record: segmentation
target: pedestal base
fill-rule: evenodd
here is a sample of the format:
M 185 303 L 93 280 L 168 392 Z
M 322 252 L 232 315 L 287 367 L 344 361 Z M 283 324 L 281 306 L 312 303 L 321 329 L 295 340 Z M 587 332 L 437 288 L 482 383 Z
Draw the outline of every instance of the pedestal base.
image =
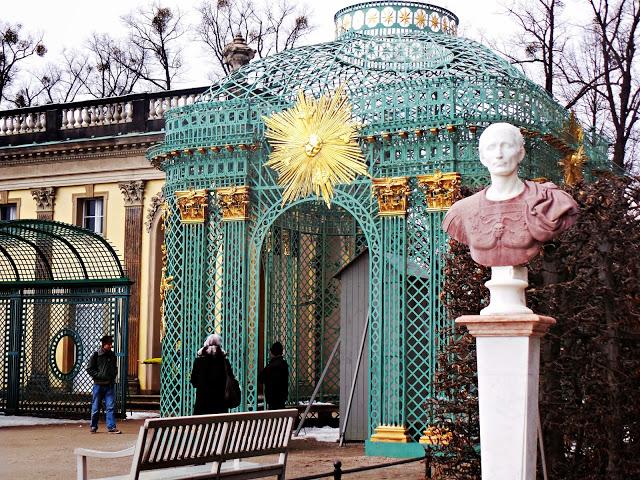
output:
M 439 427 L 430 426 L 425 429 L 423 436 L 419 440 L 419 444 L 430 445 L 448 445 L 452 438 L 452 434 L 450 431 L 442 430 Z
M 485 283 L 490 292 L 490 301 L 489 305 L 480 311 L 480 315 L 511 315 L 534 314 L 526 305 L 525 290 L 528 285 L 528 273 L 526 267 L 518 266 L 499 266 L 491 268 L 492 275 L 490 280 Z
M 528 315 L 464 316 L 457 319 L 456 323 L 466 326 L 471 334 L 476 337 L 478 372 L 482 480 L 535 480 L 536 472 L 539 363 L 540 337 L 556 322 L 553 318 L 530 314 Z
M 373 442 L 393 442 L 406 443 L 412 441 L 408 433 L 408 429 L 403 426 L 379 425 L 381 426 L 376 427 L 375 432 L 370 439 Z
M 396 458 L 414 458 L 426 455 L 425 454 L 425 445 L 415 442 L 400 443 L 396 442 L 376 442 L 369 440 L 365 440 L 365 455 L 370 456 L 376 456 Z

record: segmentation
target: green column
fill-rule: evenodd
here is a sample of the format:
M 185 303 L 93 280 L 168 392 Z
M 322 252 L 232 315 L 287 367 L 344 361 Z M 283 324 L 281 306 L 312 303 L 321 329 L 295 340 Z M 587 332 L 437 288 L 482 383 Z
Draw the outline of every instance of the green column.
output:
M 253 390 L 254 381 L 252 376 L 248 375 L 249 365 L 255 363 L 248 344 L 254 345 L 254 336 L 258 333 L 249 323 L 247 315 L 248 309 L 247 300 L 247 242 L 248 228 L 247 224 L 249 204 L 249 186 L 235 186 L 217 189 L 217 197 L 222 215 L 222 250 L 223 254 L 222 267 L 222 293 L 221 297 L 222 311 L 221 333 L 223 344 L 236 377 L 240 383 L 243 396 L 241 405 L 253 404 L 253 396 L 248 393 Z
M 203 325 L 205 298 L 206 257 L 203 253 L 206 248 L 206 234 L 205 213 L 207 206 L 208 195 L 206 190 L 191 190 L 185 191 L 177 191 L 167 197 L 169 213 L 165 225 L 165 239 L 167 247 L 167 277 L 172 277 L 172 288 L 167 290 L 164 305 L 165 336 L 162 343 L 161 398 L 161 412 L 162 416 L 191 415 L 193 410 L 194 390 L 189 381 L 194 358 L 204 339 L 204 330 Z
M 379 417 L 373 421 L 378 423 L 368 443 L 405 443 L 411 440 L 407 434 L 405 414 L 405 334 L 404 330 L 406 269 L 406 215 L 408 190 L 408 179 L 404 177 L 373 179 L 373 190 L 378 199 L 380 220 L 382 254 L 379 260 L 380 301 L 379 306 L 381 314 L 377 335 L 372 335 L 372 339 L 378 343 L 377 348 L 372 344 L 372 353 L 377 352 L 376 358 L 372 358 L 372 366 L 379 376 L 378 391 L 371 393 L 379 395 Z

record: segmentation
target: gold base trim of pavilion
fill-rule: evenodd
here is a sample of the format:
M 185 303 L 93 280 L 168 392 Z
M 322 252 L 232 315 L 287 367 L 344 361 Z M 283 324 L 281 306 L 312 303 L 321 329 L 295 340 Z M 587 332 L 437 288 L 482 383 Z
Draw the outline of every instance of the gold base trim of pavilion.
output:
M 408 429 L 403 426 L 381 425 L 375 428 L 375 433 L 371 436 L 370 441 L 375 442 L 390 442 L 405 443 L 412 442 L 411 438 L 408 434 Z

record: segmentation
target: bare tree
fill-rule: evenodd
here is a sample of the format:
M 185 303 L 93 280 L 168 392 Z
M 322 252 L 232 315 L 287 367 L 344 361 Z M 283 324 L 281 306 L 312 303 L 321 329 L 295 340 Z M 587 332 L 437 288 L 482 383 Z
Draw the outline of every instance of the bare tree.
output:
M 216 73 L 228 74 L 231 70 L 224 60 L 224 47 L 231 42 L 236 34 L 241 34 L 256 51 L 257 56 L 261 58 L 294 47 L 302 37 L 311 32 L 313 28 L 309 22 L 305 7 L 298 8 L 286 0 L 280 0 L 277 5 L 269 5 L 265 8 L 258 8 L 253 0 L 240 0 L 236 2 L 229 0 L 219 0 L 212 2 L 205 1 L 199 8 L 201 19 L 198 30 L 201 39 L 213 53 L 218 62 Z
M 67 62 L 69 70 L 76 71 L 84 68 L 86 75 L 77 74 L 83 80 L 83 84 L 87 93 L 96 98 L 125 95 L 132 93 L 143 77 L 148 57 L 146 51 L 138 48 L 127 42 L 114 39 L 107 34 L 99 34 L 95 33 L 87 40 L 84 65 L 77 65 L 70 58 Z
M 137 74 L 144 80 L 157 88 L 170 91 L 172 82 L 183 66 L 181 39 L 185 32 L 181 12 L 156 4 L 148 8 L 142 8 L 122 18 L 123 22 L 130 30 L 129 39 L 131 43 L 132 50 L 121 57 L 115 57 L 124 67 Z
M 550 94 L 554 94 L 554 86 L 558 79 L 556 75 L 556 68 L 561 60 L 559 58 L 566 45 L 566 29 L 561 19 L 564 2 L 560 0 L 519 0 L 506 7 L 507 13 L 516 21 L 519 30 L 513 39 L 508 40 L 504 46 L 496 47 L 511 63 L 521 66 L 524 72 L 536 77 L 540 77 L 545 88 Z
M 7 98 L 7 89 L 14 81 L 18 72 L 18 64 L 24 60 L 34 55 L 41 57 L 45 55 L 47 51 L 42 41 L 42 36 L 36 37 L 23 33 L 21 24 L 12 25 L 0 22 L 0 101 Z
M 638 151 L 631 144 L 637 136 L 638 111 L 640 107 L 640 89 L 637 46 L 640 17 L 640 6 L 636 0 L 588 0 L 592 16 L 592 22 L 586 26 L 574 26 L 568 34 L 562 17 L 564 2 L 559 0 L 520 0 L 507 9 L 519 27 L 519 33 L 505 48 L 499 49 L 510 61 L 523 67 L 526 72 L 528 66 L 540 66 L 545 89 L 559 98 L 568 109 L 573 109 L 584 122 L 589 123 L 600 133 L 604 133 L 613 139 L 612 162 L 619 167 L 628 170 L 634 161 L 631 152 Z
M 639 40 L 640 8 L 638 1 L 619 0 L 615 1 L 599 0 L 589 0 L 593 15 L 593 30 L 598 40 L 596 47 L 602 60 L 602 86 L 597 88 L 597 92 L 606 102 L 612 125 L 614 137 L 612 162 L 623 169 L 630 169 L 634 159 L 626 157 L 627 146 L 637 134 L 640 105 L 640 54 L 637 50 Z

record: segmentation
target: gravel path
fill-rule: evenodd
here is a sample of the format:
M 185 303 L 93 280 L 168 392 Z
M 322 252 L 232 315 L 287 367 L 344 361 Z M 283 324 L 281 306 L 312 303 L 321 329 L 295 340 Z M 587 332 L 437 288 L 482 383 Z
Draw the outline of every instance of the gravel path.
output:
M 38 479 L 65 480 L 76 478 L 74 448 L 79 447 L 107 450 L 117 450 L 126 448 L 134 444 L 140 427 L 144 420 L 136 420 L 119 421 L 118 426 L 124 434 L 116 435 L 107 434 L 102 423 L 100 432 L 95 435 L 89 434 L 88 423 L 4 427 L 0 429 L 0 480 Z M 343 469 L 358 466 L 371 465 L 393 460 L 380 457 L 365 457 L 363 444 L 349 444 L 341 448 L 335 443 L 320 442 L 310 439 L 292 440 L 287 470 L 287 478 L 329 471 L 333 470 L 333 461 L 338 458 L 342 461 Z M 366 479 L 424 479 L 424 465 L 421 461 L 415 463 L 345 476 L 345 480 Z M 130 458 L 122 459 L 89 459 L 89 478 L 128 473 L 130 466 Z

